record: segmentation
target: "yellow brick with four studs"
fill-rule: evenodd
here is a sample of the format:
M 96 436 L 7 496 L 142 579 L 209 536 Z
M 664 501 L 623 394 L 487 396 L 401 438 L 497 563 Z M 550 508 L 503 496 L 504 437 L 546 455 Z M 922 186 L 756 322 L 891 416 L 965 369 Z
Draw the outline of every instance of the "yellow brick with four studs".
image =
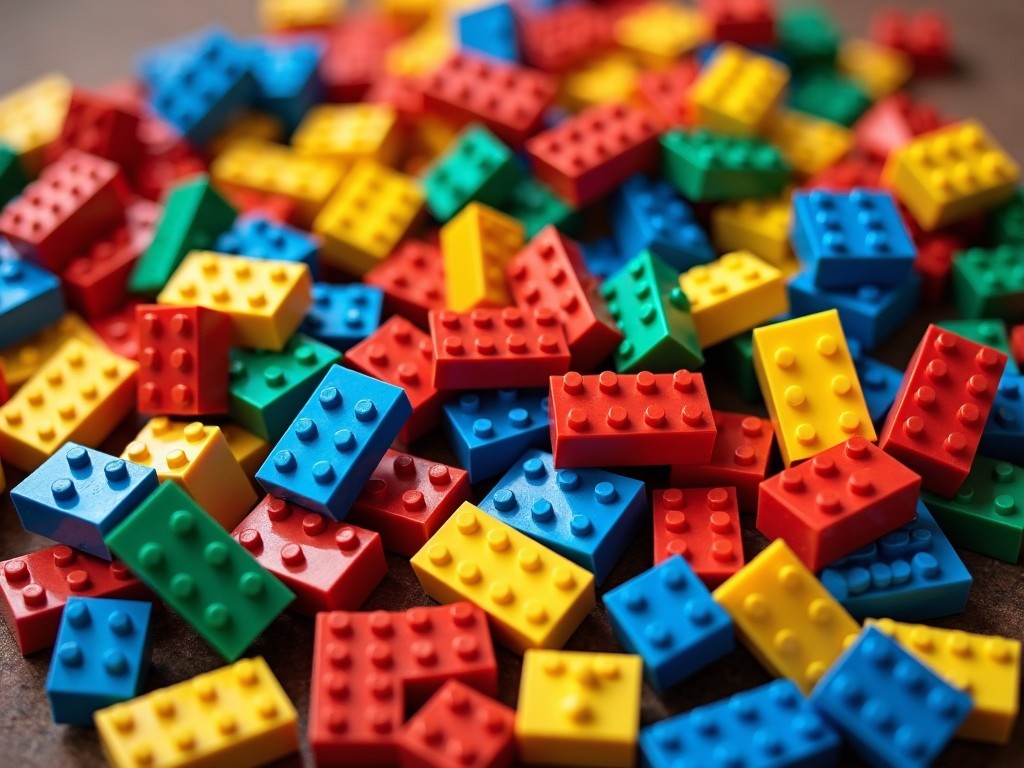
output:
M 317 106 L 308 111 L 292 136 L 292 145 L 300 155 L 347 164 L 365 158 L 391 165 L 397 157 L 401 144 L 396 111 L 393 106 L 381 104 L 355 104 L 335 105 Z
M 715 131 L 736 135 L 753 135 L 761 132 L 779 103 L 789 78 L 787 68 L 768 57 L 753 53 L 737 45 L 726 43 L 719 46 L 710 62 L 706 65 L 691 89 L 691 98 L 696 108 L 698 123 Z
M 766 139 L 776 146 L 797 173 L 803 176 L 811 176 L 829 167 L 842 158 L 853 148 L 854 138 L 852 131 L 837 123 L 794 110 L 780 110 L 770 121 L 765 132 Z

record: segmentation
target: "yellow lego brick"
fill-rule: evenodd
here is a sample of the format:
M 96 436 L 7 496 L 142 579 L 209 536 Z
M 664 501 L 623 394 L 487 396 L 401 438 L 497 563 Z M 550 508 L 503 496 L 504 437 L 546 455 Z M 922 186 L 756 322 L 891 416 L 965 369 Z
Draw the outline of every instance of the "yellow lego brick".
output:
M 99 445 L 134 408 L 137 364 L 96 345 L 91 345 L 70 338 L 42 365 L 34 376 L 0 408 L 0 455 L 6 462 L 27 472 L 34 470 L 68 440 L 88 445 Z
M 810 457 L 857 435 L 874 442 L 876 435 L 837 312 L 834 308 L 823 312 L 753 329 L 753 354 L 755 369 L 762 393 L 773 424 L 785 466 Z
M 640 723 L 640 705 L 642 682 L 642 659 L 637 655 L 546 650 L 530 650 L 525 653 L 522 669 L 515 729 L 519 755 L 524 763 L 602 768 L 630 768 L 635 765 L 637 740 Z
M 460 131 L 457 125 L 436 115 L 425 114 L 416 118 L 415 123 L 407 127 L 408 140 L 404 148 L 405 157 L 400 167 L 407 174 L 422 175 L 425 169 L 448 149 Z
M 966 120 L 921 135 L 890 154 L 883 172 L 883 182 L 892 188 L 923 229 L 930 230 L 967 218 L 1006 200 L 1012 195 L 1020 176 L 1020 168 L 990 136 L 978 121 Z
M 560 88 L 560 101 L 566 108 L 577 111 L 596 105 L 615 102 L 626 103 L 631 99 L 636 87 L 640 71 L 635 62 L 627 55 L 613 52 L 594 58 L 579 68 L 566 73 L 563 77 Z
M 158 304 L 203 306 L 226 313 L 231 318 L 234 346 L 279 351 L 298 328 L 312 304 L 312 280 L 308 266 L 302 263 L 246 258 L 204 251 L 193 251 L 183 261 L 158 296 Z
M 631 54 L 645 68 L 664 69 L 670 67 L 681 57 L 707 42 L 709 38 L 708 26 L 703 16 L 697 10 L 672 3 L 656 2 L 643 5 L 619 18 L 614 26 L 613 37 L 620 47 Z
M 342 185 L 314 221 L 313 230 L 323 241 L 321 255 L 324 261 L 354 275 L 361 276 L 376 266 L 391 253 L 420 215 L 425 198 L 417 180 L 366 158 L 353 166 Z
M 259 142 L 273 142 L 282 139 L 284 135 L 284 124 L 280 119 L 272 115 L 258 112 L 246 112 L 231 122 L 212 139 L 208 147 L 209 157 L 216 157 L 229 148 L 240 142 L 250 141 Z
M 716 249 L 722 253 L 741 250 L 749 251 L 780 269 L 793 262 L 795 258 L 789 240 L 792 212 L 791 202 L 788 197 L 782 198 L 755 200 L 747 200 L 736 203 L 716 206 L 711 213 L 711 236 Z
M 478 203 L 471 203 L 441 228 L 440 237 L 444 265 L 447 303 L 449 308 L 458 311 L 468 311 L 475 308 L 508 306 L 512 303 L 506 281 L 506 266 L 514 254 L 523 247 L 524 231 L 521 222 Z
M 777 539 L 713 592 L 714 599 L 732 616 L 738 636 L 755 657 L 774 675 L 791 679 L 806 695 L 851 641 L 855 639 L 860 629 L 857 623 L 798 558 L 782 539 Z
M 220 428 L 196 422 L 172 421 L 165 417 L 155 417 L 146 424 L 122 454 L 121 458 L 156 469 L 160 481 L 173 481 L 187 493 L 226 530 L 231 531 L 240 522 L 256 503 L 257 496 L 245 473 L 232 452 Z
M 291 148 L 267 142 L 244 140 L 229 145 L 211 163 L 210 174 L 218 185 L 289 197 L 296 203 L 296 213 L 299 225 L 308 228 L 340 182 L 344 171 L 336 165 L 300 155 Z
M 332 24 L 340 19 L 345 8 L 345 0 L 259 0 L 258 13 L 261 27 L 268 31 L 281 31 L 293 29 L 305 29 L 326 26 Z
M 428 75 L 440 66 L 456 49 L 455 41 L 448 20 L 441 19 L 427 22 L 410 35 L 392 46 L 387 52 L 385 59 L 385 69 L 389 74 L 401 76 L 416 77 Z
M 709 347 L 768 321 L 789 309 L 788 295 L 781 272 L 747 251 L 736 251 L 725 255 L 709 264 L 696 266 L 679 276 L 680 285 L 687 297 L 702 349 Z
M 793 110 L 781 110 L 773 116 L 766 128 L 766 138 L 779 149 L 796 172 L 804 176 L 811 176 L 827 168 L 845 156 L 853 148 L 854 138 L 850 130 L 834 122 Z
M 61 346 L 70 339 L 76 339 L 88 345 L 94 345 L 106 349 L 104 342 L 81 317 L 73 313 L 68 313 L 55 323 L 50 325 L 23 341 L 0 350 L 0 363 L 9 387 L 13 389 L 20 386 L 38 371 L 39 367 Z
M 254 476 L 270 453 L 271 445 L 262 438 L 237 425 L 230 423 L 225 423 L 220 428 L 232 454 L 247 476 Z
M 243 768 L 271 763 L 298 750 L 297 712 L 263 658 L 258 656 L 200 675 L 191 679 L 97 711 L 94 720 L 104 753 L 112 768 Z
M 737 45 L 727 43 L 720 46 L 709 63 L 705 66 L 691 90 L 691 98 L 696 108 L 698 123 L 720 132 L 739 135 L 752 135 L 760 132 L 770 119 L 782 95 L 789 78 L 788 70 L 784 66 L 765 56 L 753 53 Z
M 837 62 L 839 70 L 853 79 L 874 99 L 879 99 L 898 90 L 909 80 L 913 70 L 912 60 L 907 54 L 899 50 L 880 45 L 866 39 L 851 39 L 843 43 L 838 53 Z
M 22 166 L 33 176 L 41 170 L 44 148 L 59 136 L 63 126 L 70 102 L 72 87 L 70 80 L 60 74 L 47 74 L 0 98 L 0 142 L 13 148 L 19 155 Z
M 410 561 L 425 593 L 442 604 L 468 599 L 488 614 L 497 640 L 514 651 L 522 653 L 528 648 L 560 648 L 595 605 L 594 576 L 589 572 L 465 501 Z
M 950 684 L 971 695 L 974 707 L 957 732 L 958 737 L 1001 744 L 1009 744 L 1019 711 L 1019 694 L 1021 663 L 1021 641 L 1009 638 L 968 633 L 958 629 L 948 629 L 896 622 L 890 619 L 869 619 L 866 624 L 873 625 L 891 637 Z
M 446 5 L 445 0 L 382 0 L 380 7 L 386 16 L 410 29 L 417 27 L 432 18 L 437 18 L 443 15 Z
M 292 145 L 299 154 L 347 164 L 363 158 L 373 159 L 388 165 L 393 163 L 400 147 L 400 138 L 396 111 L 391 105 L 377 104 L 357 104 L 335 105 L 316 106 L 307 113 L 292 136 Z

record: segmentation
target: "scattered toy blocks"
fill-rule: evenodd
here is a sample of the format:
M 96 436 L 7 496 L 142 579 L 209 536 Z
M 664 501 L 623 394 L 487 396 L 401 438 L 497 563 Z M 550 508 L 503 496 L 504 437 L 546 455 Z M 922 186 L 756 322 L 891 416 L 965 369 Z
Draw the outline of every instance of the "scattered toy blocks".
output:
M 315 276 L 320 243 L 315 237 L 301 230 L 273 220 L 264 213 L 250 213 L 237 218 L 231 228 L 219 235 L 212 245 L 212 250 L 219 253 L 280 261 L 300 262 L 308 265 Z
M 60 320 L 64 312 L 64 303 L 58 278 L 48 271 L 29 262 L 0 256 L 0 346 L 6 346 L 25 341 L 35 333 Z
M 401 138 L 395 109 L 389 105 L 361 103 L 362 104 L 318 105 L 307 111 L 293 133 L 291 144 L 300 155 L 310 156 L 323 161 L 345 164 L 365 159 L 375 160 L 384 165 L 392 165 L 399 154 Z
M 904 52 L 910 56 L 915 71 L 926 75 L 945 72 L 952 63 L 950 32 L 946 19 L 940 12 L 924 9 L 909 12 L 898 9 L 884 9 L 875 13 L 871 20 L 871 37 L 881 45 Z
M 313 304 L 300 327 L 301 331 L 343 352 L 372 334 L 379 328 L 383 302 L 383 293 L 381 289 L 356 283 L 343 285 L 327 283 L 314 283 L 312 290 Z
M 748 137 L 735 137 L 713 133 L 704 129 L 691 131 L 671 130 L 661 135 L 662 171 L 675 188 L 690 201 L 737 201 L 781 195 L 791 176 L 791 168 L 778 149 L 762 140 Z
M 1024 246 L 1004 244 L 992 249 L 971 248 L 954 257 L 952 272 L 952 296 L 959 315 L 965 318 L 1001 318 L 1009 323 L 1024 322 Z
M 712 130 L 727 134 L 744 136 L 758 134 L 770 119 L 788 82 L 788 73 L 785 67 L 767 57 L 751 52 L 731 43 L 725 43 L 717 48 L 713 57 L 701 72 L 691 90 L 691 99 L 696 106 L 698 123 Z
M 429 310 L 448 307 L 442 254 L 437 246 L 415 240 L 405 240 L 391 255 L 363 276 L 364 283 L 378 287 L 383 291 L 385 312 L 389 314 L 400 314 L 423 329 L 427 329 Z
M 682 556 L 701 581 L 709 588 L 717 587 L 743 567 L 744 559 L 740 521 L 735 489 L 731 487 L 701 488 L 655 490 L 652 494 L 653 516 L 654 560 L 655 566 L 676 555 Z

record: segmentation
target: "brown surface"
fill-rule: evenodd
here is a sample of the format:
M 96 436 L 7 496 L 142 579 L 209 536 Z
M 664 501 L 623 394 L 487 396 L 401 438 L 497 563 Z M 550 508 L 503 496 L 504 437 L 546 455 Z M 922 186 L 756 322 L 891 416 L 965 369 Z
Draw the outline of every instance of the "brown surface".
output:
M 253 4 L 234 0 L 178 0 L 170 4 L 131 0 L 77 0 L 41 2 L 4 0 L 0 28 L 0 94 L 43 72 L 61 69 L 85 85 L 95 86 L 129 73 L 135 51 L 216 20 L 242 34 L 255 31 Z M 979 116 L 1015 156 L 1024 158 L 1023 105 L 1019 98 L 1019 39 L 1024 26 L 1024 4 L 1015 0 L 934 0 L 927 5 L 946 9 L 953 23 L 957 52 L 964 65 L 955 77 L 919 83 L 914 88 L 951 114 Z M 51 652 L 44 651 L 23 659 L 7 632 L 0 629 L 0 688 L 5 706 L 0 713 L 0 764 L 18 766 L 103 765 L 93 731 L 55 725 L 51 721 L 43 688 Z M 976 582 L 965 614 L 933 623 L 1023 639 L 1024 621 L 1019 604 L 1024 582 L 1021 569 L 968 553 L 961 553 Z M 768 681 L 769 677 L 745 650 L 739 650 L 662 697 L 645 687 L 641 720 L 646 724 Z M 312 621 L 288 614 L 276 621 L 251 649 L 251 655 L 264 655 L 304 718 L 307 711 Z M 154 666 L 146 690 L 162 687 L 224 664 L 177 616 L 159 609 L 154 617 Z M 1000 748 L 957 741 L 947 749 L 938 766 L 1021 766 L 1024 762 L 1024 729 L 1017 728 L 1011 746 Z M 428 603 L 405 560 L 389 555 L 390 574 L 364 608 L 397 610 Z M 0 501 L 0 561 L 47 545 L 47 541 L 24 532 L 6 494 Z M 579 650 L 618 650 L 603 611 L 598 609 L 585 621 L 566 647 Z M 930 317 L 921 314 L 876 355 L 902 369 Z M 864 34 L 871 9 L 893 3 L 868 0 L 837 2 L 830 2 L 849 34 Z M 606 585 L 613 586 L 650 566 L 651 537 L 648 530 L 635 542 Z M 724 409 L 751 410 L 737 395 L 725 371 L 708 371 L 714 406 Z M 514 706 L 517 691 L 520 659 L 499 648 L 501 699 Z M 118 453 L 134 434 L 133 424 L 125 424 L 103 448 Z M 443 443 L 414 446 L 416 453 L 444 460 L 451 459 Z M 749 529 L 744 534 L 748 559 L 765 545 L 763 537 Z M 305 745 L 302 758 L 285 761 L 279 765 L 312 764 Z M 20 473 L 8 471 L 9 487 L 21 479 Z M 663 484 L 667 478 L 658 472 L 645 478 Z

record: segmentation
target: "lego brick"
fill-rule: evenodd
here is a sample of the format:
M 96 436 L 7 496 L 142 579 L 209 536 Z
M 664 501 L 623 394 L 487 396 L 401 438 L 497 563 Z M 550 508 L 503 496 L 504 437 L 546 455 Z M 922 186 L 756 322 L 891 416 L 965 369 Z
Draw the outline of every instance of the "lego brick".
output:
M 482 307 L 499 307 L 511 304 L 505 272 L 512 257 L 523 245 L 523 227 L 518 221 L 479 203 L 471 203 L 440 229 L 440 233 L 445 287 L 444 292 L 447 308 L 456 312 L 463 312 Z
M 816 70 L 801 75 L 794 80 L 789 92 L 788 105 L 793 109 L 846 126 L 852 126 L 856 121 L 871 105 L 872 99 L 856 80 L 835 70 L 826 69 Z
M 29 380 L 60 346 L 70 339 L 76 339 L 89 346 L 98 345 L 103 348 L 103 340 L 78 315 L 69 312 L 55 322 L 16 344 L 0 349 L 0 364 L 7 382 L 13 390 Z
M 157 297 L 158 304 L 203 306 L 226 314 L 231 318 L 233 343 L 239 346 L 280 351 L 298 327 L 312 304 L 312 280 L 307 265 L 278 261 L 271 261 L 224 255 L 203 251 L 194 251 L 185 258 Z
M 554 100 L 556 93 L 555 81 L 547 74 L 522 67 L 489 60 L 482 56 L 463 52 L 451 56 L 425 79 L 423 90 L 427 109 L 458 123 L 481 122 L 497 136 L 514 147 L 520 146 L 540 125 L 544 113 Z
M 804 5 L 791 7 L 783 10 L 778 19 L 776 29 L 778 42 L 795 68 L 805 68 L 820 65 L 831 65 L 834 61 L 838 50 L 841 34 L 835 19 L 825 9 L 814 6 Z
M 515 15 L 509 2 L 498 2 L 471 9 L 458 14 L 455 20 L 457 27 L 457 37 L 460 49 L 486 55 L 493 59 L 511 62 L 518 62 L 518 46 Z
M 811 176 L 829 167 L 842 158 L 852 149 L 854 142 L 853 133 L 845 127 L 833 122 L 794 110 L 780 110 L 770 121 L 765 130 L 765 138 L 779 149 L 798 175 Z
M 740 201 L 752 198 L 772 197 L 781 194 L 791 178 L 791 168 L 778 149 L 760 139 L 716 134 L 702 128 L 693 131 L 671 130 L 661 136 L 663 174 L 669 182 L 690 201 Z
M 364 283 L 377 286 L 384 292 L 384 311 L 390 314 L 400 314 L 424 330 L 428 327 L 428 316 L 430 309 L 446 309 L 447 303 L 443 261 L 439 248 L 432 244 L 415 240 L 405 240 L 383 261 L 363 276 Z
M 45 153 L 53 162 L 68 150 L 74 148 L 112 161 L 124 167 L 130 167 L 138 158 L 142 150 L 142 145 L 136 135 L 140 121 L 140 109 L 100 94 L 77 88 L 72 91 L 67 114 L 59 136 L 46 148 Z
M 580 207 L 600 198 L 618 187 L 633 174 L 654 171 L 658 158 L 657 130 L 651 119 L 641 111 L 618 104 L 607 104 L 592 107 L 533 137 L 525 144 L 534 175 L 575 207 Z
M 617 245 L 612 237 L 608 236 L 592 241 L 580 244 L 580 249 L 586 269 L 600 282 L 604 281 L 624 268 L 629 259 L 618 251 Z
M 271 448 L 270 443 L 259 436 L 232 423 L 224 423 L 220 428 L 232 454 L 247 476 L 253 476 L 268 456 Z
M 741 136 L 757 134 L 764 128 L 779 101 L 788 81 L 788 73 L 784 67 L 767 57 L 756 54 L 730 43 L 725 43 L 717 48 L 712 58 L 702 70 L 691 90 L 691 98 L 696 107 L 698 123 L 714 131 Z
M 465 601 L 448 606 L 416 607 L 403 612 L 324 612 L 317 615 L 314 642 L 308 738 L 319 764 L 396 765 L 397 742 L 407 705 L 411 709 L 425 702 L 447 682 L 454 679 L 492 697 L 497 692 L 497 666 L 485 612 Z
M 592 572 L 598 585 L 606 579 L 637 531 L 647 508 L 643 483 L 599 469 L 554 470 L 552 455 L 533 448 L 526 451 L 478 504 L 480 509 Z
M 0 142 L 0 207 L 4 206 L 12 199 L 19 195 L 29 181 L 14 149 Z
M 989 457 L 1009 461 L 1018 460 L 1024 453 L 1024 376 L 1011 374 L 1007 369 L 1000 380 L 989 419 L 987 420 L 979 447 L 979 453 Z
M 698 47 L 708 39 L 708 26 L 704 18 L 697 10 L 667 2 L 653 2 L 630 7 L 616 20 L 613 30 L 615 42 L 646 68 L 665 68 Z
M 771 674 L 791 679 L 805 695 L 815 686 L 858 632 L 858 624 L 828 592 L 780 538 L 769 545 L 742 569 L 713 592 L 716 601 L 730 613 L 741 641 Z
M 31 174 L 37 173 L 43 163 L 45 148 L 60 135 L 68 110 L 73 86 L 68 78 L 59 73 L 48 73 L 11 92 L 0 97 L 0 142 L 10 146 L 19 156 L 26 171 Z
M 724 761 L 752 767 L 825 768 L 840 764 L 841 737 L 803 696 L 790 680 L 777 680 L 642 728 L 639 739 L 644 765 L 654 768 L 668 768 L 686 760 L 717 762 Z
M 525 176 L 511 186 L 499 207 L 501 211 L 517 219 L 522 223 L 526 240 L 531 240 L 548 226 L 556 226 L 561 230 L 571 234 L 579 230 L 579 221 L 573 208 L 559 197 L 546 185 L 531 176 Z
M 779 270 L 745 250 L 726 254 L 706 265 L 694 266 L 679 276 L 679 283 L 687 298 L 701 347 L 706 348 L 751 329 L 789 310 L 789 303 L 782 274 Z
M 852 749 L 868 762 L 903 768 L 930 765 L 969 714 L 972 706 L 971 695 L 949 685 L 897 643 L 874 627 L 868 627 L 827 673 L 811 695 L 811 701 L 824 718 L 840 731 Z
M 356 526 L 333 521 L 268 495 L 235 527 L 232 536 L 264 567 L 297 596 L 291 608 L 311 616 L 321 611 L 358 609 L 388 572 L 380 535 Z
M 988 232 L 990 240 L 996 244 L 1015 244 L 1024 243 L 1024 189 L 1018 188 L 1007 202 L 991 210 L 988 216 Z
M 753 355 L 758 381 L 774 426 L 784 464 L 789 466 L 858 435 L 872 442 L 876 436 L 837 312 L 835 309 L 758 328 L 753 331 Z
M 687 57 L 667 69 L 642 71 L 638 77 L 633 99 L 660 124 L 667 128 L 677 128 L 689 126 L 696 122 L 695 110 L 690 100 L 689 91 L 699 72 L 696 62 Z
M 698 6 L 709 26 L 709 33 L 712 39 L 720 41 L 729 41 L 748 46 L 765 45 L 775 42 L 775 11 L 771 0 L 701 0 Z
M 562 75 L 559 96 L 559 105 L 570 112 L 577 112 L 593 106 L 614 102 L 619 103 L 628 103 L 635 89 L 640 70 L 638 62 L 625 52 L 613 50 L 592 59 Z
M 341 18 L 345 4 L 344 0 L 260 0 L 258 7 L 258 16 L 262 28 L 271 31 L 278 31 L 324 27 L 332 24 Z
M 843 42 L 839 50 L 836 63 L 839 71 L 857 84 L 867 97 L 874 100 L 889 96 L 905 85 L 912 75 L 913 65 L 910 57 L 903 52 L 865 39 L 851 39 Z
M 767 200 L 747 200 L 736 203 L 716 206 L 711 213 L 711 235 L 713 243 L 719 252 L 750 251 L 760 258 L 780 268 L 794 259 L 789 240 L 791 217 L 791 205 L 787 198 L 775 198 Z
M 952 268 L 952 296 L 959 315 L 965 318 L 1000 318 L 1009 323 L 1024 322 L 1024 247 L 1004 244 L 992 249 L 971 248 L 954 257 Z
M 92 318 L 88 325 L 78 320 L 89 332 L 89 338 L 93 343 L 104 346 L 122 357 L 133 360 L 137 360 L 139 351 L 138 336 L 135 318 L 135 308 L 140 302 L 129 301 L 124 307 L 116 312 L 100 318 Z M 72 315 L 65 315 L 65 321 Z
M 824 288 L 853 288 L 867 282 L 882 286 L 900 285 L 911 273 L 916 250 L 890 193 L 861 189 L 855 189 L 844 194 L 820 190 L 796 193 L 793 198 L 793 248 L 806 265 L 815 285 Z
M 911 58 L 915 73 L 924 75 L 944 73 L 952 64 L 950 29 L 945 17 L 938 11 L 926 9 L 911 11 L 895 8 L 886 8 L 875 12 L 871 19 L 871 38 L 883 46 L 905 52 Z
M 514 724 L 515 711 L 454 679 L 444 684 L 401 729 L 397 735 L 398 765 L 402 768 L 510 768 L 515 760 Z
M 948 498 L 953 496 L 967 476 L 991 408 L 997 384 L 1008 356 L 991 349 L 930 324 L 908 365 L 899 392 L 879 435 L 879 446 L 922 476 L 922 488 Z
M 952 332 L 970 341 L 989 347 L 1008 356 L 1003 375 L 1018 375 L 1020 371 L 1011 353 L 1009 337 L 1005 323 L 997 319 L 955 319 L 953 320 L 942 320 L 935 324 L 941 328 Z
M 943 123 L 936 108 L 929 103 L 912 99 L 906 93 L 898 93 L 880 100 L 859 119 L 854 127 L 857 147 L 871 156 L 883 161 L 893 152 L 904 146 L 917 136 L 938 129 Z
M 65 605 L 70 597 L 95 597 L 137 600 L 147 599 L 150 594 L 120 561 L 108 562 L 61 544 L 1 562 L 0 595 L 0 612 L 21 653 L 25 655 L 54 645 Z
M 685 488 L 699 488 L 717 485 L 734 487 L 739 508 L 742 512 L 749 513 L 756 511 L 759 484 L 766 478 L 772 453 L 774 434 L 769 421 L 745 414 L 715 410 L 711 414 L 717 430 L 710 461 L 704 464 L 675 464 L 671 466 L 670 481 L 673 485 Z
M 883 167 L 881 162 L 873 158 L 865 157 L 858 152 L 854 152 L 810 177 L 803 186 L 806 190 L 819 189 L 835 193 L 848 192 L 861 188 L 878 189 L 882 187 L 881 178 Z
M 922 299 L 926 306 L 933 307 L 945 304 L 948 298 L 952 269 L 952 260 L 955 254 L 962 249 L 963 243 L 958 237 L 937 233 L 923 233 L 915 237 L 918 248 L 918 255 L 915 261 L 915 269 L 922 279 Z
M 397 116 L 393 107 L 377 104 L 325 104 L 314 107 L 307 112 L 293 134 L 291 143 L 298 154 L 332 162 L 349 163 L 362 159 L 372 159 L 386 165 L 392 164 L 398 155 L 400 135 L 398 131 Z
M 525 762 L 555 765 L 624 768 L 634 765 L 639 726 L 642 661 L 637 655 L 576 652 L 532 649 L 525 654 L 519 692 L 515 729 L 520 759 Z
M 271 456 L 256 474 L 257 481 L 270 493 L 335 519 L 345 516 L 411 412 L 409 400 L 402 389 L 334 364 L 296 415 L 292 424 L 275 446 Z
M 489 614 L 497 640 L 515 652 L 521 653 L 528 648 L 561 648 L 595 604 L 594 579 L 590 573 L 466 501 L 441 527 L 411 560 L 412 567 L 426 593 L 440 602 L 470 600 Z
M 438 70 L 456 49 L 455 35 L 452 24 L 436 17 L 431 18 L 429 10 L 424 15 L 423 21 L 387 51 L 384 66 L 385 73 L 411 77 L 427 77 Z M 422 0 L 411 0 L 415 3 Z
M 149 626 L 151 606 L 148 602 L 82 597 L 70 597 L 65 607 L 46 682 L 46 690 L 54 722 L 91 727 L 95 711 L 135 697 L 140 693 L 150 664 Z
M 95 722 L 102 748 L 112 768 L 129 768 L 138 764 L 140 755 L 145 755 L 152 764 L 168 768 L 184 768 L 188 766 L 249 766 L 278 760 L 298 750 L 297 712 L 263 658 L 257 657 L 235 663 L 97 712 Z
M 294 41 L 265 38 L 255 43 L 250 43 L 251 56 L 250 61 L 252 76 L 256 84 L 256 94 L 253 105 L 262 112 L 275 117 L 284 130 L 292 131 L 299 125 L 303 118 L 323 97 L 323 85 L 318 72 L 324 45 L 316 40 L 304 40 L 300 37 Z
M 412 408 L 412 413 L 399 434 L 399 439 L 406 444 L 422 436 L 438 425 L 443 404 L 448 395 L 433 383 L 434 347 L 431 337 L 400 316 L 394 316 L 363 341 L 347 351 L 345 359 L 349 366 L 367 375 L 401 388 L 405 391 Z
M 305 263 L 315 275 L 320 245 L 316 238 L 302 230 L 275 221 L 264 214 L 247 214 L 236 219 L 231 228 L 217 236 L 212 245 L 213 250 L 220 253 L 272 260 Z
M 134 390 L 137 367 L 135 363 L 71 338 L 60 346 L 12 398 L 0 408 L 0 455 L 6 462 L 27 472 L 34 470 L 69 440 L 88 445 L 101 443 L 130 411 L 135 402 L 130 393 Z
M 379 288 L 356 283 L 341 285 L 326 283 L 314 283 L 312 290 L 313 303 L 300 328 L 301 331 L 339 350 L 346 350 L 375 333 L 380 324 L 383 302 L 383 291 Z
M 623 373 L 647 370 L 666 371 L 682 367 L 699 367 L 704 361 L 689 303 L 678 281 L 678 272 L 648 251 L 630 260 L 617 274 L 606 279 L 600 289 L 602 298 L 607 302 L 608 310 L 624 337 L 615 353 L 615 368 Z
M 405 30 L 397 20 L 387 18 L 381 14 L 348 14 L 326 34 L 326 43 L 319 70 L 319 74 L 324 84 L 327 98 L 332 101 L 358 101 L 377 78 L 384 73 L 384 63 L 387 50 L 405 35 Z
M 24 342 L 37 332 L 58 321 L 64 313 L 64 302 L 58 278 L 47 270 L 26 261 L 0 256 L 0 347 Z
M 613 46 L 613 17 L 604 7 L 591 4 L 557 4 L 538 14 L 522 14 L 519 19 L 521 32 L 520 41 L 523 61 L 530 66 L 546 72 L 559 73 L 569 70 Z
M 737 572 L 745 565 L 735 487 L 701 487 L 684 489 L 675 488 L 656 490 L 652 492 L 654 555 L 655 566 L 677 555 L 682 556 L 699 579 L 710 589 L 718 586 Z

